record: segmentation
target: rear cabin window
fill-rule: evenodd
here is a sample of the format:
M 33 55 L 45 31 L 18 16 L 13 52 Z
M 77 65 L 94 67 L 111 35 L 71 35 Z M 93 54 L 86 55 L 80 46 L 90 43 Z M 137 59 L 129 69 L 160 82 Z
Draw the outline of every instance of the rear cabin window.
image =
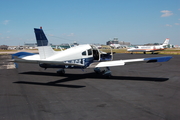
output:
M 88 55 L 92 55 L 92 50 L 90 48 L 88 51 Z
M 82 55 L 85 56 L 86 56 L 86 51 L 82 52 Z

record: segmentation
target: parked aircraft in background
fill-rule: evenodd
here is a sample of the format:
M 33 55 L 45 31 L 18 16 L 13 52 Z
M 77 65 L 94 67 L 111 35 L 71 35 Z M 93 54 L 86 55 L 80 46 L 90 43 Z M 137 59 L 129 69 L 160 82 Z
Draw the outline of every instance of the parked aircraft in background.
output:
M 117 49 L 121 47 L 121 45 L 119 44 L 110 44 L 110 48 L 111 47 L 115 49 Z
M 56 72 L 61 75 L 65 74 L 65 69 L 79 69 L 94 68 L 95 73 L 100 73 L 108 77 L 112 76 L 111 75 L 111 72 L 109 67 L 126 65 L 134 63 L 147 63 L 160 62 L 164 62 L 168 61 L 173 57 L 169 56 L 162 57 L 146 58 L 135 59 L 121 60 L 113 60 L 113 56 L 112 52 L 110 53 L 103 52 L 99 50 L 96 46 L 88 44 L 75 46 L 65 50 L 59 51 L 54 51 L 48 43 L 49 43 L 42 29 L 43 28 L 34 28 L 39 54 L 36 54 L 24 52 L 19 52 L 15 54 L 12 55 L 14 59 L 13 58 L 13 62 L 34 63 L 39 64 L 39 66 L 46 69 L 49 68 L 61 68 Z M 100 68 L 105 68 L 105 70 L 101 71 Z
M 114 44 L 110 44 L 109 46 L 114 49 L 125 48 L 127 48 L 127 45 Z
M 160 51 L 164 50 L 169 43 L 169 39 L 167 38 L 162 45 L 157 45 L 143 46 L 136 46 L 132 48 L 127 49 L 128 52 L 132 52 L 130 53 L 133 54 L 133 52 L 144 52 L 145 55 L 147 51 L 148 52 L 151 52 L 153 55 L 155 51 Z

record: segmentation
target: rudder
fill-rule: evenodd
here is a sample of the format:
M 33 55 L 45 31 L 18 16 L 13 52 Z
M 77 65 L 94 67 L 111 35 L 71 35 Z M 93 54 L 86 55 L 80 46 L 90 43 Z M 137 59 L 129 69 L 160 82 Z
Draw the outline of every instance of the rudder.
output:
M 35 35 L 36 39 L 39 52 L 40 58 L 41 59 L 45 59 L 55 54 L 55 52 L 49 44 L 48 40 L 45 35 L 42 29 L 34 28 Z
M 163 44 L 163 46 L 166 45 L 170 44 L 169 43 L 169 38 L 166 38 L 166 39 Z

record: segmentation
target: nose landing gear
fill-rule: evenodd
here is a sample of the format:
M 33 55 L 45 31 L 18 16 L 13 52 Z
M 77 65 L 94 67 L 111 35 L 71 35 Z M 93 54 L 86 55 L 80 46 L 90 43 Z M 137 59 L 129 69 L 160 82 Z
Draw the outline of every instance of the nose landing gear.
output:
M 111 73 L 110 68 L 108 67 L 106 67 L 106 69 L 101 71 L 100 68 L 96 67 L 98 68 L 94 68 L 95 73 L 100 74 L 101 74 L 107 78 L 110 78 L 112 76 Z

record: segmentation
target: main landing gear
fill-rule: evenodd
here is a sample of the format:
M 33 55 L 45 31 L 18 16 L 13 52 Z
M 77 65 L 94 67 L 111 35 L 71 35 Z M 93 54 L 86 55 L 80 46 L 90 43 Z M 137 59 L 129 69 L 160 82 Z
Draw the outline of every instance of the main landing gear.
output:
M 57 74 L 62 76 L 63 75 L 65 74 L 65 70 L 63 69 L 59 69 L 57 72 Z
M 100 74 L 101 74 L 107 78 L 110 78 L 112 76 L 111 73 L 110 68 L 108 67 L 106 67 L 106 69 L 101 71 L 100 68 L 96 67 L 98 68 L 94 68 L 95 73 Z M 58 75 L 63 76 L 65 74 L 65 70 L 63 69 L 59 69 L 57 72 Z
M 98 68 L 94 68 L 95 73 L 100 74 L 101 74 L 107 78 L 110 78 L 112 76 L 111 73 L 110 68 L 108 67 L 106 67 L 106 69 L 101 71 L 100 68 L 96 67 Z

